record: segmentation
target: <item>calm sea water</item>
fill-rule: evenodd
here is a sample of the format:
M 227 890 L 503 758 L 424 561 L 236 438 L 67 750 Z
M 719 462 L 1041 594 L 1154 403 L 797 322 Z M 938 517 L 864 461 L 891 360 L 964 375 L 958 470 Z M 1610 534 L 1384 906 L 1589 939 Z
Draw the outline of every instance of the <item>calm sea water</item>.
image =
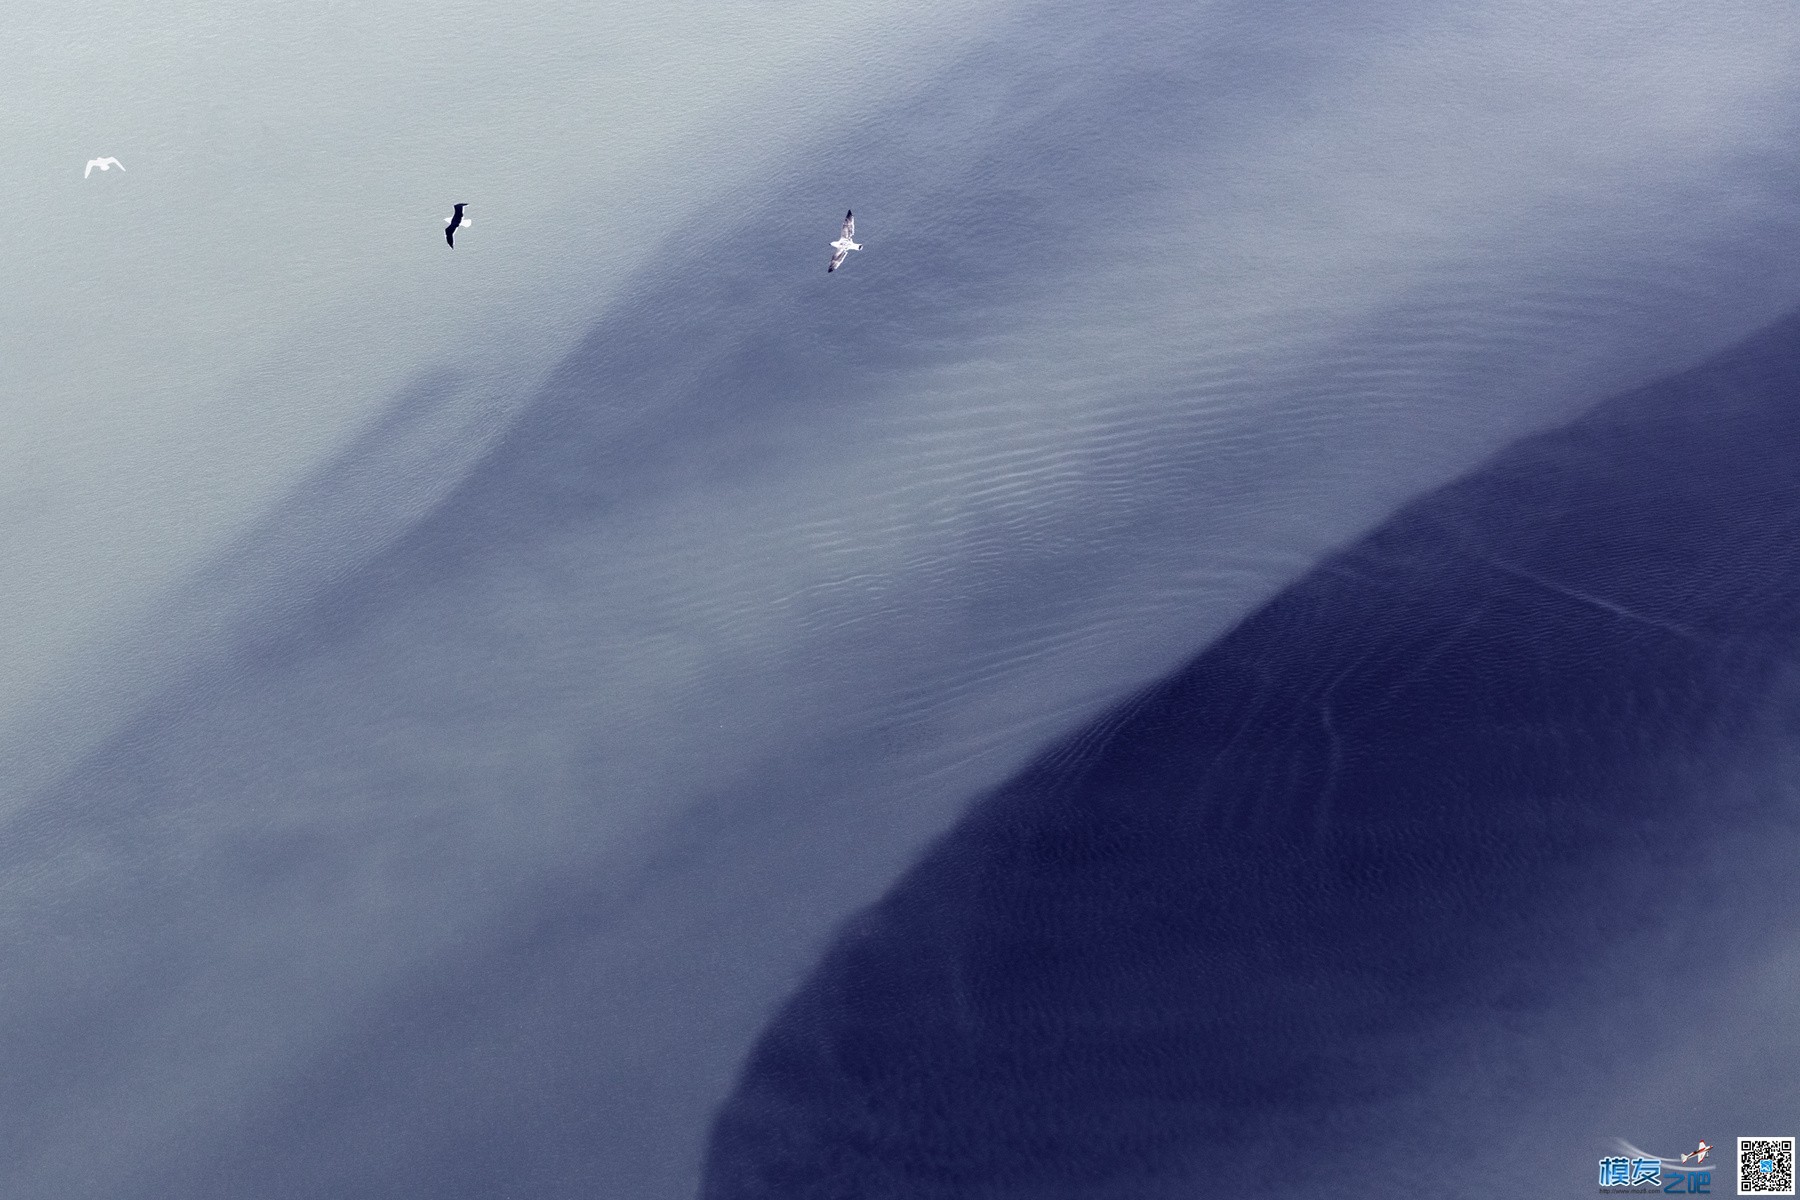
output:
M 1800 27 L 1785 6 L 1209 5 L 1142 3 L 1119 9 L 737 6 L 666 16 L 404 6 L 253 19 L 32 16 L 12 55 L 52 118 L 9 157 L 34 220 L 8 307 L 7 654 L 0 747 L 14 764 L 0 838 L 0 1036 L 3 1188 L 22 1195 L 689 1195 L 769 1179 L 740 1115 L 765 1088 L 757 1039 L 835 936 L 971 806 L 1052 745 L 1071 763 L 1110 743 L 1089 722 L 1186 661 L 1405 503 L 1611 394 L 1687 367 L 1783 314 L 1800 294 L 1790 61 Z M 1223 1121 L 1266 1137 L 1254 1104 L 1206 1108 L 1150 1076 L 1106 1117 L 1152 1170 L 1178 1179 Z M 1352 763 L 1303 758 L 1227 803 L 1234 828 L 1337 838 L 1356 817 Z M 809 1116 L 832 1076 L 797 1081 L 790 1159 L 899 1178 L 952 1152 L 893 1132 L 898 1158 L 841 1156 Z M 1094 1157 L 1018 1184 L 997 1159 L 993 1187 L 1128 1188 L 1098 1133 Z M 1524 596 L 1610 594 L 1510 558 Z M 1086 1005 L 1018 956 L 1019 1004 Z M 850 206 L 867 249 L 828 278 L 826 245 Z M 1389 644 L 1356 598 L 1326 605 L 1386 664 Z M 1262 740 L 1316 720 L 1300 712 L 1250 729 L 1246 764 L 1280 760 Z M 1365 986 L 1443 1022 L 1454 1046 L 1466 1008 Z M 1680 589 L 1694 567 L 1673 550 L 1642 587 Z M 438 238 L 451 201 L 475 218 L 453 253 Z M 129 172 L 81 180 L 78 161 L 116 153 Z M 1044 1117 L 1063 1136 L 1102 1115 L 1076 1106 Z M 1143 951 L 1146 998 L 1181 986 Z M 1423 1067 L 1370 1083 L 1396 1105 Z M 1032 939 L 1090 927 L 1047 915 Z M 1325 750 L 1350 744 L 1334 700 Z M 123 54 L 87 93 L 76 72 Z M 1483 926 L 1471 899 L 1441 929 Z
M 1659 1154 L 1790 1125 L 1800 1093 L 1785 1067 L 1799 1051 L 1791 1018 L 1800 898 L 1791 876 L 1800 837 L 1795 768 L 1800 745 L 1800 458 L 1800 317 L 1790 317 L 1713 364 L 1610 403 L 1570 427 L 1527 440 L 1478 473 L 1418 503 L 1317 569 L 1191 663 L 1045 755 L 978 806 L 880 902 L 851 922 L 760 1044 L 714 1131 L 706 1197 L 1485 1196 L 1497 1178 L 1545 1194 L 1575 1194 L 1622 1137 Z M 1731 1156 L 1713 1170 L 1712 1190 L 1736 1186 Z

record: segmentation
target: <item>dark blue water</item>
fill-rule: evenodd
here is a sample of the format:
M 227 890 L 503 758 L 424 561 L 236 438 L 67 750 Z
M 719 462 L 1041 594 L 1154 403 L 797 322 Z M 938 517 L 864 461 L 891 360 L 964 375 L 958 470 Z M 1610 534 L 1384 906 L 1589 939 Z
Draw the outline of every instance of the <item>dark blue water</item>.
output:
M 0 1192 L 30 1196 L 604 1196 L 672 1200 L 698 1192 L 708 1126 L 758 1033 L 832 939 L 977 798 L 1066 731 L 1187 659 L 1328 553 L 1511 439 L 1754 330 L 1800 295 L 1789 75 L 1751 12 L 1398 4 L 1138 3 L 1026 8 L 912 77 L 893 102 L 777 147 L 624 286 L 560 296 L 586 336 L 500 389 L 496 364 L 424 363 L 377 423 L 152 616 L 129 705 L 68 703 L 79 738 L 43 753 L 55 780 L 6 816 L 0 879 Z M 1667 1040 L 1655 1013 L 1626 1022 L 1593 959 L 1705 934 L 1713 866 L 1654 883 L 1625 870 L 1657 863 L 1703 785 L 1765 768 L 1787 624 L 1785 341 L 1744 353 L 1738 381 L 1659 390 L 1421 508 L 1314 576 L 1183 676 L 1054 751 L 925 862 L 776 1025 L 723 1119 L 707 1185 L 721 1194 L 1123 1194 L 1258 1187 L 1269 1166 L 1343 1190 L 1321 1162 L 1429 1110 L 1419 1085 L 1458 1061 L 1462 1127 L 1575 1102 L 1542 1053 L 1498 1057 L 1481 1021 L 1519 1024 L 1564 1047 L 1604 1020 Z M 580 223 L 439 242 L 436 200 L 420 238 L 440 270 L 475 272 L 515 236 L 602 265 L 615 252 Z M 868 249 L 828 277 L 825 246 L 849 206 Z M 1671 40 L 1692 49 L 1693 72 L 1645 69 Z M 1723 1137 L 1645 1118 L 1618 1134 Z M 327 343 L 300 356 L 353 374 Z M 1737 781 L 1712 803 L 1762 804 Z
M 1679 1114 L 1661 1134 L 1685 1149 L 1723 1118 L 1644 1057 L 1699 1036 L 1682 1021 L 1708 1010 L 1793 933 L 1800 807 L 1779 760 L 1800 722 L 1791 680 L 1800 622 L 1800 321 L 1793 317 L 1700 369 L 1612 401 L 1572 426 L 1528 440 L 1325 563 L 1192 663 L 1063 745 L 981 804 L 879 903 L 855 919 L 760 1042 L 713 1134 L 707 1200 L 1256 1195 L 1457 1195 L 1586 1193 L 1606 1124 L 1607 1104 L 1657 1086 Z M 1761 1071 L 1733 1081 L 1730 1117 L 1790 1132 L 1795 1039 L 1769 1044 Z M 1559 1132 L 1549 1149 L 1521 1150 L 1516 1131 L 1547 1119 Z M 1721 1050 L 1742 1034 L 1726 1024 L 1701 1028 Z

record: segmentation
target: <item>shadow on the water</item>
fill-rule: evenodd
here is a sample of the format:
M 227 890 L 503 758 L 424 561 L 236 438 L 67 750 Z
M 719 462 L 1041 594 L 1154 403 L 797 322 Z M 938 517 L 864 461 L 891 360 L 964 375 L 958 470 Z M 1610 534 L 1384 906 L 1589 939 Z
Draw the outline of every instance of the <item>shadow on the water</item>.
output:
M 1043 7 L 864 122 L 801 146 L 670 245 L 499 429 L 475 423 L 485 373 L 420 378 L 381 425 L 258 529 L 182 600 L 252 595 L 241 618 L 183 615 L 207 650 L 150 669 L 142 711 L 8 828 L 0 872 L 32 882 L 5 960 L 0 1083 L 9 1194 L 119 1197 L 597 1195 L 654 1200 L 691 1192 L 702 1125 L 757 1022 L 845 894 L 830 872 L 887 871 L 939 817 L 831 821 L 834 771 L 906 725 L 946 672 L 878 669 L 986 642 L 1025 662 L 1043 631 L 1124 619 L 1104 572 L 1153 547 L 1177 576 L 1285 559 L 1302 511 L 1382 512 L 1476 426 L 1477 400 L 1593 294 L 1645 298 L 1582 326 L 1610 345 L 1683 337 L 1660 224 L 1559 281 L 1540 250 L 1490 269 L 1482 245 L 1396 257 L 1320 325 L 1309 271 L 1264 294 L 1322 346 L 1271 329 L 1248 392 L 1218 390 L 1233 418 L 1160 380 L 1215 379 L 1235 354 L 1203 337 L 1164 346 L 1087 289 L 1112 265 L 1161 264 L 1140 295 L 1241 262 L 1279 264 L 1343 234 L 1401 248 L 1385 218 L 1355 215 L 1368 163 L 1325 178 L 1318 194 L 1266 231 L 1257 197 L 1299 185 L 1292 134 L 1434 8 L 1228 4 Z M 1542 928 L 1565 935 L 1567 963 L 1640 906 L 1647 930 L 1666 894 L 1616 874 L 1612 852 L 1657 864 L 1686 792 L 1656 761 L 1690 764 L 1755 721 L 1760 672 L 1785 653 L 1786 395 L 1793 363 L 1768 344 L 1732 395 L 1714 374 L 1626 406 L 1637 415 L 1537 443 L 1501 474 L 1436 500 L 1299 588 L 1187 674 L 1069 743 L 981 811 L 863 924 L 771 1034 L 718 1131 L 714 1196 L 1049 1195 L 1090 1185 L 1145 1196 L 1141 1179 L 1213 1150 L 1252 1171 L 1283 1126 L 1404 1090 L 1431 1062 L 1385 1038 L 1492 998 L 1485 972 Z M 731 593 L 733 575 L 697 559 L 606 607 L 623 545 L 655 564 L 680 519 L 727 524 L 742 484 L 759 485 L 776 535 L 828 503 L 808 488 L 867 452 L 910 484 L 1006 483 L 1022 460 L 967 434 L 957 405 L 902 457 L 893 431 L 931 403 L 935 373 L 978 365 L 1092 391 L 1094 483 L 1033 485 L 1017 512 L 965 500 L 967 541 L 922 536 L 916 563 L 866 528 L 841 531 L 884 585 L 839 602 L 773 619 L 766 643 L 731 645 L 736 605 L 680 602 Z M 1014 696 L 944 700 L 945 728 L 1016 747 Z M 1182 202 L 1237 207 L 1187 258 L 1166 253 L 1159 212 Z M 612 649 L 639 640 L 676 719 L 613 735 L 646 705 Z M 1444 403 L 1411 428 L 1442 457 L 1365 463 L 1353 447 L 1409 422 L 1419 394 Z M 870 719 L 823 730 L 742 679 L 795 677 L 794 695 Z M 1213 495 L 1241 519 L 1212 546 L 1161 534 Z M 824 246 L 851 205 L 870 251 L 828 278 Z M 1554 923 L 1584 885 L 1596 888 L 1592 929 Z M 982 400 L 1036 415 L 1036 397 L 1005 386 Z M 1083 348 L 1042 368 L 1035 349 L 1072 336 Z M 1535 187 L 1496 211 L 1543 212 Z M 900 621 L 913 596 L 944 611 Z M 753 780 L 714 805 L 716 779 Z M 613 539 L 647 515 L 657 536 Z M 606 253 L 571 229 L 570 254 Z
M 1786 744 L 1777 704 L 1800 623 L 1800 317 L 1792 317 L 1700 368 L 1606 403 L 1577 424 L 1524 441 L 1471 477 L 1421 500 L 1302 580 L 1185 668 L 1042 760 L 980 805 L 878 904 L 855 920 L 761 1039 L 713 1130 L 707 1200 L 1277 1194 L 1450 1194 L 1428 1156 L 1359 1184 L 1331 1159 L 1393 1147 L 1378 1118 L 1452 1072 L 1469 1121 L 1574 1094 L 1557 1061 L 1582 1046 L 1581 1072 L 1604 1083 L 1708 987 L 1666 961 L 1719 962 L 1736 936 L 1764 936 L 1793 905 L 1769 879 L 1730 869 L 1724 847 L 1793 848 L 1796 813 L 1779 786 L 1723 786 L 1722 779 Z M 1545 1183 L 1566 1187 L 1587 1165 L 1545 1162 Z
M 819 451 L 794 429 L 861 417 L 907 400 L 922 374 L 979 355 L 985 335 L 1030 321 L 1046 295 L 1079 286 L 1120 222 L 1167 189 L 1166 148 L 1197 154 L 1329 95 L 1333 37 L 1378 19 L 1353 12 L 1271 28 L 1256 5 L 1234 3 L 1239 18 L 1203 33 L 1179 7 L 1131 23 L 1073 8 L 1036 41 L 1061 53 L 1017 57 L 1000 38 L 965 55 L 859 126 L 793 150 L 785 166 L 674 244 L 561 361 L 502 429 L 486 424 L 479 382 L 460 372 L 425 373 L 397 394 L 386 414 L 152 617 L 152 640 L 190 642 L 192 651 L 143 669 L 145 699 L 127 723 L 38 796 L 0 854 L 0 867 L 88 857 L 101 865 L 75 901 L 27 918 L 40 962 L 8 962 L 21 998 L 1 1025 L 0 1102 L 17 1145 L 48 1145 L 69 1111 L 115 1079 L 161 1078 L 162 1046 L 145 1042 L 146 1013 L 194 1013 L 194 964 L 234 962 L 226 948 L 350 888 L 343 864 L 362 860 L 358 840 L 386 836 L 425 848 L 391 887 L 478 889 L 457 874 L 430 784 L 400 772 L 367 782 L 381 804 L 354 805 L 310 782 L 345 752 L 334 711 L 371 705 L 352 670 L 322 718 L 308 690 L 360 636 L 441 596 L 457 619 L 506 627 L 506 603 L 480 608 L 483 572 L 540 580 L 578 618 L 593 601 L 559 576 L 556 538 L 603 528 L 636 505 L 763 473 L 784 456 Z M 589 1195 L 595 1160 L 640 1167 L 611 1113 L 638 1103 L 605 1074 L 611 1045 L 588 1029 L 610 1011 L 591 997 L 578 939 L 612 916 L 610 892 L 512 876 L 497 934 L 395 990 L 405 1015 L 333 1011 L 348 1031 L 315 1061 L 282 1070 L 279 1099 L 233 1105 L 231 1135 L 196 1118 L 156 1153 L 131 1156 L 132 1195 L 314 1195 L 347 1188 L 438 1196 L 491 1185 Z M 453 1045 L 490 1067 L 516 1125 L 495 1134 L 481 1083 L 427 1090 L 404 1071 Z M 485 1029 L 543 977 L 569 980 L 540 1027 L 521 1026 L 503 1055 Z M 842 276 L 826 277 L 826 243 L 851 203 L 871 252 Z M 58 973 L 76 942 L 98 983 L 73 1005 Z M 568 792 L 600 796 L 612 781 L 610 764 L 576 757 Z M 275 956 L 213 986 L 240 997 L 286 968 Z M 465 699 L 486 703 L 481 645 L 469 650 Z M 1117 43 L 1075 72 L 1069 43 Z M 408 729 L 480 717 L 405 714 Z M 433 707 L 443 690 L 418 684 L 405 703 Z M 296 816 L 277 795 L 320 805 Z M 972 269 L 969 231 L 979 231 L 983 255 Z M 393 713 L 362 710 L 381 729 Z

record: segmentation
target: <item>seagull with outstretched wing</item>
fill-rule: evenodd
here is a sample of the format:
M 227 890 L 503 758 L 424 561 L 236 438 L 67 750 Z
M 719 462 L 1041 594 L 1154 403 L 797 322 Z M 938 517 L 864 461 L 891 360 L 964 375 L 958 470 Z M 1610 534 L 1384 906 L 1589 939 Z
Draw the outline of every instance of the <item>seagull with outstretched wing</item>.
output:
M 827 269 L 829 274 L 843 265 L 849 252 L 853 250 L 859 250 L 864 247 L 853 240 L 854 230 L 853 211 L 847 211 L 843 224 L 840 238 L 830 244 L 834 252 Z
M 125 170 L 119 160 L 113 157 L 106 157 L 89 160 L 84 171 L 84 178 L 89 177 L 96 166 L 104 172 L 116 166 L 123 172 Z

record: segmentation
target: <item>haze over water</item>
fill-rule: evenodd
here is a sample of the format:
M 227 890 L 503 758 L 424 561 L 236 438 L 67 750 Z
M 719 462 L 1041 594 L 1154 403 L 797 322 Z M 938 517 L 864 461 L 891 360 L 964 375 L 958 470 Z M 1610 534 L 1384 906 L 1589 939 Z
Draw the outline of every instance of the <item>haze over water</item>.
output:
M 0 57 L 0 98 L 33 115 L 0 157 L 16 193 L 0 343 L 4 383 L 0 755 L 8 765 L 0 834 L 0 1107 L 9 1144 L 0 1191 L 23 1195 L 693 1195 L 753 1047 L 843 928 L 984 796 L 1043 753 L 1079 761 L 1106 737 L 1088 722 L 1197 655 L 1328 557 L 1516 440 L 1705 360 L 1790 312 L 1798 295 L 1793 9 L 1785 4 L 1171 4 L 1117 6 L 755 4 L 662 11 L 382 3 L 256 15 L 28 5 Z M 849 207 L 866 249 L 828 278 L 826 245 Z M 1075 1172 L 1034 1194 L 1103 1195 L 1121 1179 Z M 459 200 L 475 221 L 448 252 L 441 222 Z M 1673 555 L 1657 586 L 1699 567 Z M 129 170 L 80 177 L 103 154 Z

